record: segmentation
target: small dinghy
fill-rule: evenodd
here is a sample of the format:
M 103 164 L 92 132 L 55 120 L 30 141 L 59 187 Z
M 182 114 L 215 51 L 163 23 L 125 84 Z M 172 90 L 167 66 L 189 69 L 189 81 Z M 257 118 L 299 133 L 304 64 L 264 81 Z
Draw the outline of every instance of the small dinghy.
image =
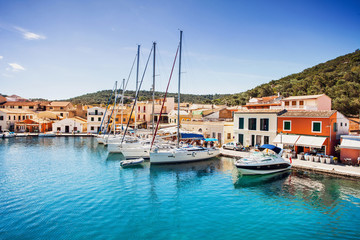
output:
M 141 165 L 144 161 L 144 159 L 142 158 L 137 158 L 139 159 L 125 160 L 124 160 L 120 162 L 120 166 L 124 168 L 126 167 L 137 166 Z

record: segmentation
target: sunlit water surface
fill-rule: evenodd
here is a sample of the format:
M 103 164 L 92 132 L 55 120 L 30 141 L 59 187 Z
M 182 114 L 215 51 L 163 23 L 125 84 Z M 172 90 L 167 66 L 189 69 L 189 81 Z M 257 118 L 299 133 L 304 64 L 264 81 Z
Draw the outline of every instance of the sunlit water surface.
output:
M 122 155 L 108 155 L 106 148 L 91 138 L 64 138 L 32 138 L 0 139 L 0 239 L 246 239 L 360 239 L 360 186 L 359 181 L 294 170 L 286 173 L 264 176 L 241 177 L 234 167 L 230 158 L 216 158 L 208 161 L 186 164 L 151 166 L 147 161 L 143 167 L 123 169 L 118 165 Z

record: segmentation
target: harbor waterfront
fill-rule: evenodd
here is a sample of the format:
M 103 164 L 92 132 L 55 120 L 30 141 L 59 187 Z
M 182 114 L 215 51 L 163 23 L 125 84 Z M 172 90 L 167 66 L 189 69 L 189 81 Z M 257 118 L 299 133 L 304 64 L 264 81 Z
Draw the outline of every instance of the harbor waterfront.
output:
M 97 144 L 94 138 L 78 137 L 33 138 L 20 138 L 0 139 L 0 239 L 171 239 L 306 239 L 359 239 L 360 213 L 360 187 L 357 179 L 325 175 L 311 171 L 294 169 L 286 172 L 262 176 L 241 176 L 234 165 L 233 158 L 225 157 L 214 158 L 207 161 L 183 164 L 151 165 L 146 161 L 141 167 L 122 169 L 119 163 L 123 158 L 121 154 L 108 154 L 106 147 Z

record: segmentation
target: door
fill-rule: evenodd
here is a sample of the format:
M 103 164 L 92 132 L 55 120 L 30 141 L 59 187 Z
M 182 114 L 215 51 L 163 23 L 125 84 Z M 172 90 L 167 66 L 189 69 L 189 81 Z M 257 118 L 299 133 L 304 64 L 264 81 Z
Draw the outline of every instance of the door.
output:
M 261 145 L 262 136 L 261 135 L 257 135 L 256 138 L 256 145 L 260 145 L 259 146 Z
M 69 133 L 70 131 L 69 130 L 69 126 L 65 126 L 65 133 Z
M 218 135 L 218 142 L 220 146 L 222 144 L 221 133 L 216 134 Z
M 255 135 L 251 135 L 251 146 L 255 146 Z
M 238 141 L 242 146 L 243 144 L 243 134 L 238 134 Z

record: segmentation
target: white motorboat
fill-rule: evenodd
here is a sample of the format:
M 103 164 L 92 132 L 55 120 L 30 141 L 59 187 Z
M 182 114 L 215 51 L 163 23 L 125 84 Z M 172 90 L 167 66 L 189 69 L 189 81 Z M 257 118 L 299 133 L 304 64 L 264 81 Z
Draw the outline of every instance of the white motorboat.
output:
M 281 156 L 283 150 L 280 148 L 269 144 L 265 144 L 260 147 L 260 149 L 265 149 L 261 152 L 255 152 L 248 158 L 243 158 L 235 161 L 235 165 L 238 169 L 243 175 L 269 174 L 289 170 L 291 166 L 290 162 L 286 161 Z
M 38 137 L 54 137 L 57 135 L 55 133 L 51 132 L 47 132 L 45 133 L 39 133 Z
M 7 130 L 3 131 L 3 136 L 1 137 L 6 138 L 11 138 L 16 136 L 14 132 L 11 132 Z
M 144 161 L 144 159 L 142 158 L 137 158 L 139 159 L 128 160 L 124 160 L 120 162 L 120 166 L 124 168 L 126 167 L 137 166 L 141 165 Z

